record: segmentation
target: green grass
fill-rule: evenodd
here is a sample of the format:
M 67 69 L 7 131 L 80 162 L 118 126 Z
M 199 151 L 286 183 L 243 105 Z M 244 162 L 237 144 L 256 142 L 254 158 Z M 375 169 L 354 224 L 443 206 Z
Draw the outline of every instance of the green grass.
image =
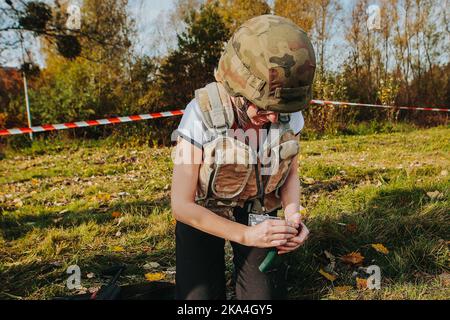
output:
M 322 140 L 302 141 L 299 174 L 303 186 L 301 201 L 308 209 L 307 223 L 312 235 L 305 246 L 283 258 L 290 267 L 287 274 L 290 299 L 450 299 L 449 279 L 444 275 L 449 273 L 450 207 L 449 199 L 450 143 L 450 128 L 441 127 L 432 129 L 359 136 L 343 136 Z M 93 289 L 105 282 L 98 275 L 101 270 L 116 263 L 126 264 L 128 268 L 121 284 L 135 284 L 145 282 L 145 272 L 164 272 L 167 281 L 174 281 L 173 268 L 175 264 L 174 225 L 170 210 L 170 184 L 172 169 L 169 148 L 130 147 L 118 146 L 109 141 L 36 141 L 30 148 L 18 151 L 6 150 L 0 166 L 0 298 L 48 299 L 56 295 L 74 294 L 65 287 L 67 266 L 78 264 L 82 272 L 82 286 Z M 343 264 L 339 257 L 355 250 L 364 256 L 363 266 L 378 265 L 382 272 L 381 290 L 358 289 L 356 285 L 355 272 L 359 272 L 358 278 L 368 276 L 356 267 Z M 318 271 L 329 264 L 324 249 L 336 256 L 336 280 L 332 282 L 324 278 Z M 390 251 L 387 255 L 375 251 L 370 244 L 381 243 Z M 156 261 L 161 266 L 150 269 L 145 265 Z M 334 287 L 351 286 L 349 290 L 341 292 Z M 232 273 L 228 258 L 227 277 Z M 121 217 L 113 217 L 112 212 L 120 212 Z M 96 277 L 88 278 L 87 273 L 94 273 Z M 429 192 L 439 192 L 435 198 Z

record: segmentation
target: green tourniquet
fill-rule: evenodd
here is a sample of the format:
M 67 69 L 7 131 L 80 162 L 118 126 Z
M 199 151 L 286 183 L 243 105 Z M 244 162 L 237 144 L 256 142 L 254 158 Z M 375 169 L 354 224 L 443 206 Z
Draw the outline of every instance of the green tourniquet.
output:
M 266 272 L 268 271 L 277 259 L 277 253 L 276 249 L 271 249 L 268 253 L 263 261 L 260 265 L 259 268 L 260 271 L 265 273 Z

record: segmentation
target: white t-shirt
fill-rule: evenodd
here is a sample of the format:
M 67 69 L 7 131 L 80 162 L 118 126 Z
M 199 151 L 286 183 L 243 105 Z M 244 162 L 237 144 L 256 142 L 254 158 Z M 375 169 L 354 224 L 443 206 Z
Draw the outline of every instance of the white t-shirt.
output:
M 194 98 L 187 106 L 185 109 L 179 125 L 175 133 L 175 137 L 180 136 L 200 148 L 206 143 L 212 140 L 213 137 L 210 130 L 204 125 L 202 121 L 201 112 L 197 102 Z M 301 111 L 290 114 L 290 126 L 296 135 L 300 133 L 304 125 L 304 119 L 302 115 Z

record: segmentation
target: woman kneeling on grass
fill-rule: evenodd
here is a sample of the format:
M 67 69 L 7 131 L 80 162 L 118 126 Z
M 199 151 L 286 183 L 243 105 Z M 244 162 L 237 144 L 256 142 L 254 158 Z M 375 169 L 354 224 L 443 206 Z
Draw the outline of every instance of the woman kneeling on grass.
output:
M 288 19 L 272 15 L 264 15 L 249 20 L 240 27 L 229 41 L 220 59 L 215 75 L 216 81 L 195 92 L 195 98 L 187 107 L 176 132 L 177 142 L 171 194 L 172 211 L 176 221 L 176 299 L 226 299 L 224 243 L 229 240 L 233 249 L 234 275 L 237 299 L 279 299 L 285 297 L 284 272 L 261 272 L 259 267 L 269 252 L 275 248 L 278 254 L 290 252 L 299 248 L 308 237 L 309 231 L 303 223 L 300 212 L 303 208 L 299 205 L 300 189 L 297 171 L 298 135 L 303 126 L 303 118 L 300 110 L 307 106 L 311 97 L 311 86 L 315 70 L 315 58 L 312 46 L 305 32 Z M 276 215 L 282 207 L 285 219 L 267 219 Z M 250 223 L 255 220 L 262 223 Z

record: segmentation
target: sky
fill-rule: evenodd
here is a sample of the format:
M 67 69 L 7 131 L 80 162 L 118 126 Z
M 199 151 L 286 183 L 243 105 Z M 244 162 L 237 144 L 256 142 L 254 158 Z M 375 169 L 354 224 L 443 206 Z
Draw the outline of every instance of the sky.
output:
M 138 33 L 137 47 L 136 50 L 142 53 L 146 51 L 145 48 L 149 47 L 150 43 L 154 39 L 155 23 L 158 24 L 158 15 L 159 17 L 163 14 L 173 9 L 173 1 L 169 0 L 164 1 L 162 0 L 129 0 L 129 10 L 131 14 L 135 19 Z

